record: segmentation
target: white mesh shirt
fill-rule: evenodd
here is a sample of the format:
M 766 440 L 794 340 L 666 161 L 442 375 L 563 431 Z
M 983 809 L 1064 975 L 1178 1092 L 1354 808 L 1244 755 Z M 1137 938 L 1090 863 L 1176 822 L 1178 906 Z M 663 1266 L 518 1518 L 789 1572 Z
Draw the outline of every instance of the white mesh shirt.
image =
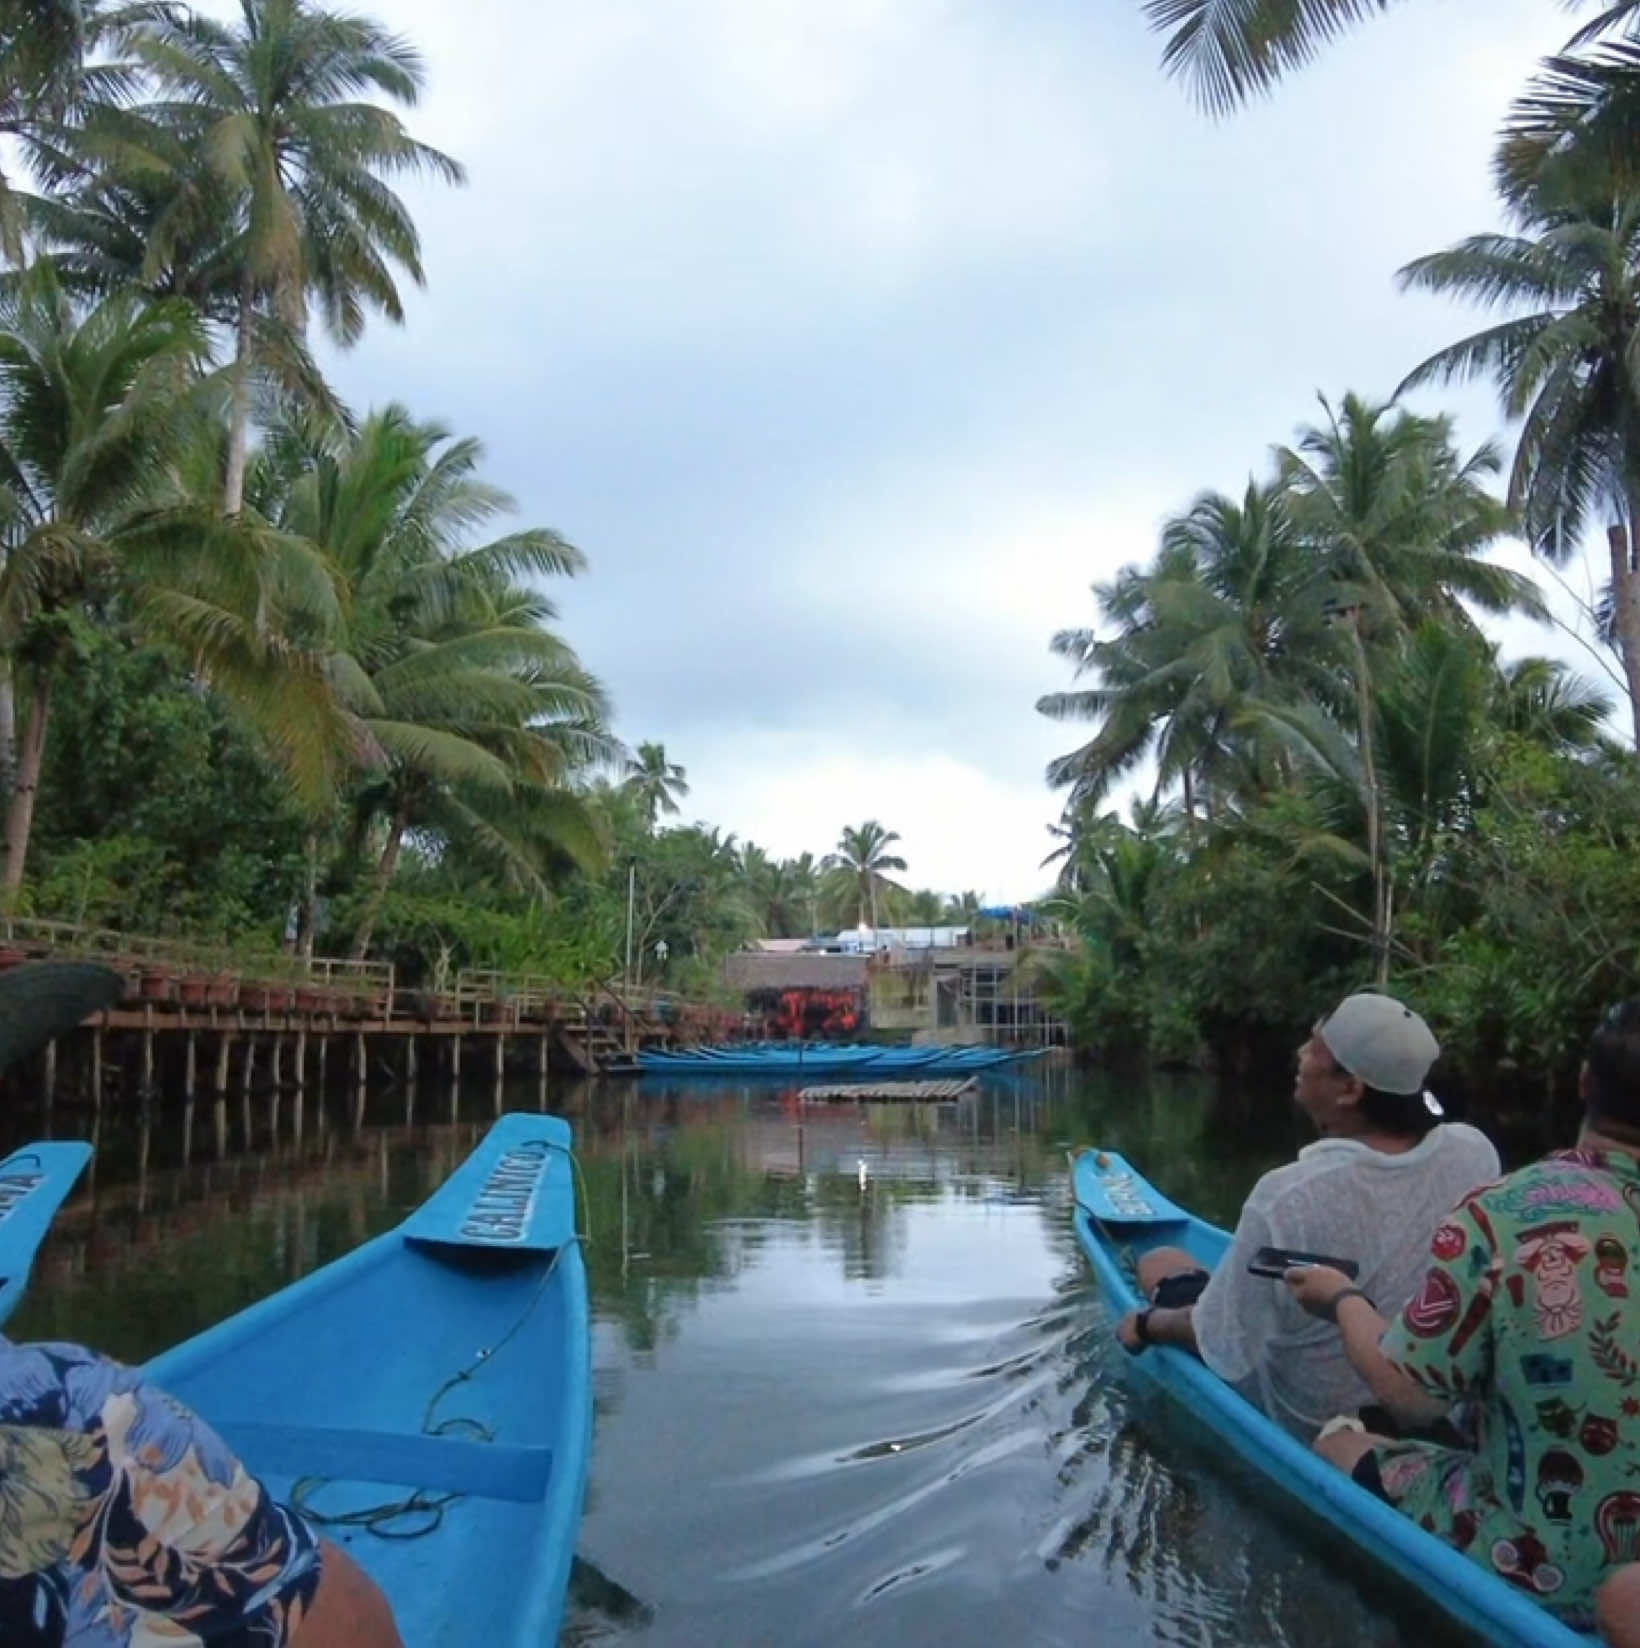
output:
M 1393 1318 L 1418 1289 L 1428 1265 L 1430 1240 L 1445 1213 L 1467 1192 L 1500 1176 L 1500 1160 L 1486 1136 L 1464 1124 L 1436 1126 L 1413 1150 L 1388 1154 L 1353 1140 L 1325 1139 L 1303 1149 L 1295 1161 L 1261 1177 L 1246 1203 L 1232 1243 L 1193 1309 L 1193 1328 L 1205 1364 L 1306 1442 L 1331 1416 L 1355 1411 L 1372 1398 L 1347 1361 L 1336 1326 L 1308 1316 L 1291 1300 L 1282 1281 L 1248 1275 L 1246 1267 L 1257 1249 L 1267 1245 L 1352 1258 L 1361 1266 L 1358 1282 L 1386 1318 Z

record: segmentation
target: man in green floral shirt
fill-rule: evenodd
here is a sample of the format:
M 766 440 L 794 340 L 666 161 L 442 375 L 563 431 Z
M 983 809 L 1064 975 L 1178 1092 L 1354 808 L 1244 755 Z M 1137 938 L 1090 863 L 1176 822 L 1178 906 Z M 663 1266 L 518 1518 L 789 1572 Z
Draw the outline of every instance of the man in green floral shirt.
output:
M 1351 1361 L 1393 1418 L 1411 1428 L 1450 1416 L 1473 1442 L 1467 1449 L 1382 1437 L 1351 1421 L 1324 1429 L 1316 1449 L 1428 1529 L 1535 1596 L 1546 1608 L 1579 1630 L 1593 1627 L 1595 1591 L 1620 1566 L 1640 1559 L 1640 999 L 1613 1008 L 1592 1037 L 1581 1078 L 1587 1118 L 1576 1149 L 1555 1153 L 1467 1196 L 1436 1231 L 1423 1288 L 1391 1324 L 1340 1273 L 1318 1266 L 1288 1272 L 1288 1284 L 1305 1309 L 1338 1322 Z

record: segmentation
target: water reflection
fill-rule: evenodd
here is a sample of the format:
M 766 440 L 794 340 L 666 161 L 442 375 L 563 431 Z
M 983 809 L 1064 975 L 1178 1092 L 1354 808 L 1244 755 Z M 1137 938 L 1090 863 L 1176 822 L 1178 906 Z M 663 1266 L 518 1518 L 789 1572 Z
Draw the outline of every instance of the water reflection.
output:
M 666 1643 L 1229 1641 L 1248 1644 L 1396 1643 L 1396 1627 L 1319 1553 L 1269 1517 L 1183 1434 L 1176 1415 L 1135 1408 L 1070 1228 L 1064 1150 L 1095 1139 L 1133 1155 L 1175 1196 L 1221 1218 L 1232 1215 L 1253 1176 L 1293 1147 L 1280 1098 L 1226 1119 L 1189 1080 L 1099 1084 L 1060 1067 L 991 1080 L 955 1104 L 804 1106 L 793 1091 L 757 1084 L 557 1089 L 552 1101 L 576 1123 L 585 1192 L 595 1324 L 596 1450 L 566 1640 Z M 292 1112 L 236 1116 L 221 1160 L 208 1127 L 160 1103 L 148 1118 L 105 1116 L 98 1180 L 59 1221 L 16 1332 L 83 1339 L 135 1360 L 335 1258 L 421 1201 L 471 1148 L 493 1113 L 489 1089 L 466 1096 L 431 1091 L 408 1117 L 402 1092 L 308 1100 L 299 1135 Z M 512 1101 L 533 1108 L 533 1082 Z

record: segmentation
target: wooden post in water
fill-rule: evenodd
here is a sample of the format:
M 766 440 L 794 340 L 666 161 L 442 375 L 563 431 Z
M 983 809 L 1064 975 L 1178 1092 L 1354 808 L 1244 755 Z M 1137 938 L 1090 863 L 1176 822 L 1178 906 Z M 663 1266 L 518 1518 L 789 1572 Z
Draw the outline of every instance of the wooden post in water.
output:
M 300 1147 L 303 1139 L 304 1127 L 307 1040 L 308 1032 L 305 1024 L 297 1032 L 295 1050 L 295 1089 L 293 1097 L 293 1134 L 295 1144 Z
M 92 1122 L 91 1141 L 94 1153 L 100 1141 L 103 1097 L 103 1030 L 100 1024 L 92 1030 L 90 1057 L 90 1096 L 92 1107 Z
M 242 1148 L 249 1152 L 252 1136 L 251 1089 L 254 1077 L 256 1054 L 256 1041 L 254 1036 L 247 1035 L 242 1072 L 241 1099 Z
M 231 1036 L 225 1028 L 219 1037 L 214 1082 L 213 1124 L 215 1153 L 217 1160 L 223 1160 L 227 1153 L 227 1092 L 229 1080 L 231 1048 Z
M 191 1161 L 192 1138 L 194 1129 L 197 1079 L 197 1051 L 195 1031 L 191 1028 L 186 1032 L 185 1041 L 184 1094 L 182 1156 L 184 1167 Z
M 360 1031 L 355 1033 L 355 1048 L 354 1052 L 356 1088 L 355 1094 L 354 1129 L 356 1133 L 362 1129 L 366 1105 L 367 1069 L 367 1053 L 364 1033 Z
M 278 1140 L 282 1092 L 282 1034 L 275 1030 L 271 1044 L 271 1080 L 272 1094 L 270 1112 L 270 1126 L 273 1143 L 277 1146 Z
M 49 1139 L 52 1134 L 52 1114 L 57 1075 L 57 1042 L 55 1038 L 47 1042 L 44 1053 L 43 1090 L 44 1112 L 44 1134 Z
M 404 1125 L 413 1126 L 418 1075 L 418 1044 L 416 1034 L 412 1030 L 406 1037 L 405 1066 L 405 1104 Z
M 449 1121 L 453 1124 L 458 1120 L 461 1072 L 462 1036 L 458 1031 L 452 1038 L 449 1116 Z
M 493 1113 L 497 1116 L 502 1115 L 504 1100 L 503 1088 L 506 1035 L 499 1033 L 494 1037 L 494 1066 Z
M 539 1036 L 538 1061 L 538 1110 L 543 1113 L 548 1109 L 548 1084 L 549 1036 L 544 1033 Z

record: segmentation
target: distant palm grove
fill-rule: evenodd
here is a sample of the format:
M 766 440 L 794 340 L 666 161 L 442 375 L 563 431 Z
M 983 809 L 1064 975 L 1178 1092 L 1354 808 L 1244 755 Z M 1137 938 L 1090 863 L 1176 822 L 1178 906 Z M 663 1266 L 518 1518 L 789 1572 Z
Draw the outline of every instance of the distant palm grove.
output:
M 416 49 L 377 22 L 301 0 L 245 0 L 230 22 L 147 0 L 0 0 L 0 425 L 0 802 L 5 818 L 4 898 L 11 913 L 185 936 L 251 950 L 281 947 L 396 959 L 410 976 L 468 965 L 537 972 L 576 986 L 622 973 L 630 904 L 638 974 L 711 989 L 718 955 L 750 937 L 893 915 L 938 920 L 946 903 L 892 882 L 894 835 L 871 823 L 844 836 L 836 856 L 781 862 L 706 827 L 658 830 L 688 783 L 658 744 L 629 752 L 611 732 L 611 700 L 558 630 L 547 588 L 583 570 L 583 553 L 551 529 L 517 524 L 476 443 L 423 410 L 345 406 L 319 369 L 314 344 L 352 345 L 369 324 L 401 322 L 403 288 L 424 278 L 417 229 L 396 189 L 406 177 L 461 183 L 460 163 L 418 140 L 406 124 L 425 80 Z
M 1055 763 L 1049 777 L 1066 790 L 1059 911 L 1083 943 L 1055 965 L 1053 983 L 1085 1046 L 1267 1068 L 1338 991 L 1376 981 L 1408 995 L 1438 1024 L 1448 1079 L 1489 1087 L 1494 1100 L 1533 1106 L 1575 1077 L 1576 1050 L 1603 1006 L 1640 986 L 1640 555 L 1640 6 L 1590 5 L 1588 24 L 1518 97 L 1496 150 L 1501 224 L 1402 269 L 1402 286 L 1445 295 L 1469 312 L 1469 332 L 1382 391 L 1326 399 L 1234 497 L 1204 492 L 1166 523 L 1152 557 L 1095 588 L 1094 624 L 1053 638 L 1077 680 L 1038 704 L 1046 715 L 1090 723 L 1089 737 Z M 1219 114 L 1272 87 L 1347 27 L 1386 7 L 1378 0 L 1146 0 L 1170 69 Z M 1555 571 L 1588 553 L 1592 603 L 1560 652 L 1583 644 L 1584 674 L 1548 657 L 1501 657 L 1485 625 L 1505 613 L 1548 619 L 1541 589 L 1487 559 L 1502 539 L 1524 539 L 1569 602 L 1573 583 Z M 1508 447 L 1461 450 L 1447 421 L 1400 404 L 1401 391 L 1473 377 L 1492 382 L 1512 431 Z M 1108 801 L 1118 782 L 1139 780 L 1141 797 L 1125 816 Z

